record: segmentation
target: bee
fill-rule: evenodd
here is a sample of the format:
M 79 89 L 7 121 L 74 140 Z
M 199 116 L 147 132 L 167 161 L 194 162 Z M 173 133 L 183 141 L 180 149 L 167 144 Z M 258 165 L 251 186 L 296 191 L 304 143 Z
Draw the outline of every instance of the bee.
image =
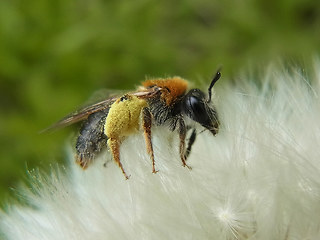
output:
M 215 107 L 211 105 L 212 88 L 216 82 L 220 79 L 221 75 L 220 71 L 218 70 L 211 82 L 208 91 L 208 98 L 202 90 L 196 88 L 188 91 L 188 82 L 179 77 L 145 80 L 142 84 L 136 91 L 130 92 L 119 97 L 111 97 L 83 108 L 68 115 L 49 128 L 58 128 L 67 126 L 82 121 L 83 123 L 78 137 L 76 143 L 76 153 L 75 157 L 76 161 L 83 169 L 87 168 L 101 150 L 108 147 L 114 160 L 120 168 L 126 179 L 130 178 L 124 169 L 120 160 L 120 147 L 123 140 L 132 134 L 142 129 L 143 130 L 146 146 L 146 150 L 152 162 L 152 172 L 156 174 L 156 171 L 151 131 L 153 125 L 161 125 L 166 126 L 172 131 L 177 131 L 179 136 L 179 150 L 180 158 L 184 167 L 191 168 L 186 162 L 197 134 L 196 129 L 192 123 L 194 122 L 198 123 L 214 135 L 218 134 L 219 126 L 218 114 Z M 186 147 L 186 136 L 188 130 L 192 131 Z

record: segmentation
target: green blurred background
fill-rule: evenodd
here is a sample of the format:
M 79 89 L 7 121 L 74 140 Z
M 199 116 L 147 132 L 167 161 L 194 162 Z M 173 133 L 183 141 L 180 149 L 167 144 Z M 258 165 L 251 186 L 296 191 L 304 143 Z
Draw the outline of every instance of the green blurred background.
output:
M 111 0 L 107 1 L 97 0 L 0 0 L 0 164 L 0 202 L 10 194 L 12 188 L 26 176 L 26 169 L 37 167 L 47 169 L 50 164 L 63 161 L 66 156 L 65 145 L 71 142 L 70 135 L 75 134 L 76 128 L 69 128 L 46 134 L 37 134 L 41 130 L 75 109 L 88 99 L 93 92 L 101 88 L 131 89 L 147 76 L 160 77 L 174 75 L 179 75 L 196 83 L 204 79 L 209 80 L 219 65 L 223 65 L 223 78 L 228 79 L 236 78 L 238 73 L 249 66 L 262 66 L 279 58 L 290 61 L 308 61 L 318 54 L 320 49 L 320 0 L 242 0 L 232 1 L 192 0 L 180 1 L 164 0 L 160 1 L 140 0 L 131 1 Z

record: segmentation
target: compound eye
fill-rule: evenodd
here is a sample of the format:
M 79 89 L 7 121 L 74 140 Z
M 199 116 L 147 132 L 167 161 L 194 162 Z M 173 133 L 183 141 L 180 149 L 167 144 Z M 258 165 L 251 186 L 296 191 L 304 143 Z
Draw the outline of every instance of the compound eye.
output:
M 188 98 L 187 104 L 190 111 L 190 117 L 195 120 L 197 121 L 199 119 L 208 118 L 208 116 L 207 111 L 205 107 L 204 100 L 198 98 L 194 96 L 192 96 Z
M 212 131 L 214 130 L 214 125 L 218 122 L 217 115 L 214 109 L 215 108 L 210 107 L 207 102 L 204 93 L 197 89 L 194 89 L 189 92 L 186 96 L 183 109 L 184 113 L 191 119 L 199 123 L 204 127 Z

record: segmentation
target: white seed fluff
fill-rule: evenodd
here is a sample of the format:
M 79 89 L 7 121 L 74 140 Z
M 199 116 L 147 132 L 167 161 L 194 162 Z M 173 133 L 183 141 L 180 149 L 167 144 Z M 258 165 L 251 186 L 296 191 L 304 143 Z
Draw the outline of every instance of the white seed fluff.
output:
M 243 79 L 233 86 L 225 84 L 217 85 L 214 102 L 218 110 L 221 124 L 220 131 L 215 138 L 207 131 L 198 135 L 188 162 L 192 170 L 182 167 L 178 151 L 178 136 L 176 132 L 171 133 L 164 127 L 153 127 L 153 140 L 157 174 L 152 174 L 151 161 L 147 155 L 143 137 L 141 133 L 129 137 L 121 146 L 121 161 L 130 179 L 126 180 L 117 165 L 113 163 L 109 153 L 103 153 L 85 172 L 73 162 L 73 153 L 69 154 L 70 163 L 66 168 L 58 167 L 48 175 L 31 171 L 31 188 L 25 188 L 22 193 L 30 205 L 10 204 L 1 214 L 0 227 L 4 237 L 15 240 L 103 239 L 290 239 L 320 239 L 320 98 L 320 65 L 315 64 L 315 72 L 309 80 L 298 71 L 280 71 L 270 68 L 257 86 L 251 81 Z

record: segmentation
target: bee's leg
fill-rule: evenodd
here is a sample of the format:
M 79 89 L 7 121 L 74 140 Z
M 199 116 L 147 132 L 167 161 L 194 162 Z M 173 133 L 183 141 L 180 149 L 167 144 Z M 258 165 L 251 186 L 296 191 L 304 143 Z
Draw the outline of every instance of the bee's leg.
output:
M 109 138 L 107 142 L 108 145 L 110 149 L 114 160 L 118 165 L 122 171 L 126 179 L 128 179 L 129 178 L 125 171 L 124 170 L 122 165 L 120 161 L 120 140 L 117 138 Z
M 192 131 L 192 132 L 188 141 L 188 145 L 185 153 L 185 160 L 187 159 L 191 151 L 192 147 L 192 146 L 194 143 L 196 139 L 196 131 L 195 127 Z
M 152 173 L 157 173 L 158 171 L 159 170 L 155 170 L 155 164 L 153 148 L 152 144 L 151 133 L 151 127 L 152 121 L 151 114 L 148 108 L 144 108 L 143 111 L 143 123 L 144 135 L 146 144 L 147 152 L 149 155 L 152 161 Z
M 178 121 L 179 125 L 179 129 L 178 129 L 180 141 L 180 148 L 179 146 L 180 157 L 182 161 L 184 168 L 185 166 L 188 167 L 190 169 L 192 168 L 186 164 L 185 151 L 185 146 L 186 132 L 187 132 L 184 120 L 181 117 Z

